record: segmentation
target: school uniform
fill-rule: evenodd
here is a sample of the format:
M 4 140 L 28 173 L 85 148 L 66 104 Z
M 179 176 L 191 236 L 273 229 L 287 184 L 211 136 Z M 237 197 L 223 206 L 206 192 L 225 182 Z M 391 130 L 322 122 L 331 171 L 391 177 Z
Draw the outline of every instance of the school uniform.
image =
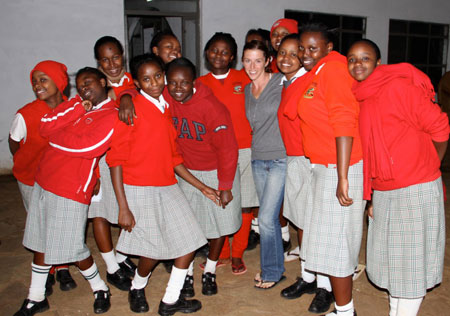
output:
M 357 265 L 363 229 L 362 221 L 365 203 L 362 197 L 362 153 L 358 127 L 359 106 L 351 91 L 353 81 L 348 72 L 345 57 L 335 52 L 331 52 L 318 63 L 308 74 L 309 84 L 300 98 L 298 105 L 298 112 L 305 155 L 310 159 L 312 166 L 312 198 L 306 209 L 305 222 L 300 257 L 305 260 L 305 268 L 311 271 L 338 277 L 346 277 L 353 274 L 354 270 Z M 348 194 L 353 200 L 353 205 L 346 207 L 341 206 L 335 194 L 338 181 L 337 169 L 336 137 L 347 136 L 353 137 L 353 142 L 348 173 L 349 190 Z
M 186 199 L 178 185 L 175 177 L 174 168 L 184 161 L 177 151 L 175 142 L 176 134 L 172 124 L 170 113 L 167 104 L 161 95 L 158 101 L 141 91 L 133 100 L 137 117 L 133 127 L 118 121 L 115 127 L 111 148 L 106 157 L 109 167 L 122 166 L 124 188 L 130 210 L 133 214 L 136 224 L 131 232 L 123 231 L 120 235 L 116 249 L 124 253 L 160 260 L 177 258 L 187 254 L 201 247 L 207 242 Z
M 450 130 L 447 116 L 434 102 L 434 90 L 428 77 L 411 65 L 404 64 L 378 66 L 367 79 L 354 85 L 353 90 L 361 106 L 360 127 L 365 162 L 364 169 L 364 197 L 370 200 L 372 191 L 373 211 L 373 218 L 369 218 L 369 225 L 367 247 L 367 272 L 370 280 L 380 287 L 387 289 L 392 297 L 413 299 L 425 296 L 427 290 L 440 283 L 442 279 L 445 244 L 445 220 L 440 163 L 433 141 L 444 142 L 448 140 Z
M 186 181 L 180 179 L 180 185 L 192 207 L 199 223 L 208 240 L 235 233 L 242 224 L 239 177 L 236 177 L 238 156 L 238 147 L 229 112 L 224 105 L 217 100 L 210 88 L 198 81 L 195 85 L 195 92 L 189 101 L 182 103 L 176 101 L 168 95 L 168 100 L 177 134 L 177 143 L 184 160 L 184 164 L 189 171 L 207 185 L 218 190 L 232 190 L 233 200 L 223 209 L 205 197 L 198 190 L 194 190 Z
M 311 165 L 309 159 L 304 156 L 301 131 L 300 126 L 300 120 L 298 116 L 293 120 L 288 119 L 284 114 L 285 108 L 289 106 L 296 106 L 300 97 L 306 88 L 307 81 L 303 77 L 307 72 L 302 68 L 288 81 L 284 76 L 279 84 L 283 86 L 280 105 L 277 114 L 280 131 L 286 151 L 287 159 L 286 180 L 283 207 L 283 216 L 289 220 L 298 228 L 303 229 L 304 225 L 304 213 L 307 205 L 307 201 L 311 196 Z
M 36 174 L 36 181 L 33 191 L 27 219 L 23 243 L 25 247 L 37 252 L 45 253 L 45 264 L 55 264 L 85 260 L 90 254 L 84 240 L 87 215 L 87 210 L 97 178 L 94 171 L 98 163 L 98 159 L 109 147 L 114 124 L 117 119 L 117 111 L 114 104 L 109 98 L 97 105 L 91 111 L 86 112 L 78 97 L 59 105 L 50 113 L 41 118 L 40 132 L 43 137 L 48 137 L 49 145 L 44 152 Z
M 10 136 L 13 141 L 20 142 L 20 146 L 13 158 L 13 175 L 17 180 L 25 208 L 28 211 L 32 191 L 35 180 L 34 179 L 42 155 L 48 145 L 48 140 L 40 135 L 39 131 L 40 121 L 43 116 L 53 110 L 43 101 L 37 99 L 32 102 L 19 109 L 13 121 L 10 131 Z

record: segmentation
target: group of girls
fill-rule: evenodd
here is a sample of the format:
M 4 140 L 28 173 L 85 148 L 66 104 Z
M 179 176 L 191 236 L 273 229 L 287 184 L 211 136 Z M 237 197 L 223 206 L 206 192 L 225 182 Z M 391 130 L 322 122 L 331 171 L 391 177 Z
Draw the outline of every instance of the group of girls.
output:
M 196 312 L 202 303 L 194 297 L 193 259 L 197 249 L 209 242 L 208 258 L 202 267 L 202 295 L 217 295 L 216 267 L 231 262 L 232 273 L 238 275 L 248 271 L 243 259 L 253 218 L 252 209 L 259 206 L 258 217 L 261 271 L 255 277 L 255 288 L 270 289 L 284 279 L 283 241 L 279 210 L 297 229 L 300 248 L 301 278 L 281 292 L 282 298 L 293 299 L 307 293 L 316 294 L 308 310 L 318 314 L 327 312 L 334 300 L 336 309 L 327 315 L 356 315 L 352 298 L 352 276 L 358 261 L 366 200 L 370 200 L 367 263 L 368 276 L 377 285 L 389 291 L 390 316 L 416 315 L 426 291 L 441 282 L 445 241 L 444 212 L 439 164 L 446 149 L 449 131 L 448 119 L 432 101 L 433 90 L 428 78 L 410 65 L 380 66 L 379 48 L 369 40 L 358 41 L 350 49 L 347 58 L 334 51 L 330 32 L 323 25 L 305 24 L 298 35 L 297 21 L 281 18 L 271 27 L 270 38 L 276 57 L 271 53 L 262 33 L 255 32 L 244 47 L 242 57 L 243 70 L 232 69 L 237 58 L 237 44 L 230 34 L 218 32 L 206 43 L 204 54 L 210 74 L 197 78 L 195 66 L 181 55 L 180 43 L 172 33 L 157 33 L 151 44 L 151 53 L 130 60 L 130 73 L 125 72 L 122 44 L 109 35 L 98 40 L 94 50 L 99 69 L 85 68 L 77 72 L 76 82 L 79 96 L 67 101 L 63 94 L 67 81 L 66 66 L 52 61 L 41 62 L 31 72 L 30 77 L 37 100 L 20 110 L 22 121 L 16 118 L 14 126 L 25 125 L 25 134 L 10 133 L 10 144 L 17 171 L 22 155 L 38 154 L 42 156 L 28 182 L 17 176 L 28 214 L 23 246 L 33 251 L 32 278 L 28 297 L 15 315 L 33 315 L 49 308 L 46 287 L 49 265 L 75 263 L 94 291 L 94 313 L 105 313 L 110 307 L 110 290 L 100 276 L 83 238 L 87 217 L 92 218 L 96 243 L 106 264 L 108 283 L 127 292 L 132 312 L 149 311 L 144 289 L 153 270 L 160 260 L 175 259 L 167 287 L 158 309 L 160 315 Z M 111 224 L 118 224 L 122 229 L 115 250 L 111 238 Z M 127 255 L 139 256 L 137 268 Z M 25 193 L 23 183 L 29 187 L 30 194 Z

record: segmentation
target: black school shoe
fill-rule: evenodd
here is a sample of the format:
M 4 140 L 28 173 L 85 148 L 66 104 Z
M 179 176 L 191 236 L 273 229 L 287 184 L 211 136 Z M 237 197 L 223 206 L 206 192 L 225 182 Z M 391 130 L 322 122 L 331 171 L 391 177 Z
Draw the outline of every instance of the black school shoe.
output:
M 95 314 L 99 314 L 107 312 L 110 308 L 111 306 L 110 301 L 110 297 L 111 295 L 109 290 L 105 291 L 101 290 L 97 291 L 95 291 L 94 294 L 95 300 L 93 306 L 94 312 Z
M 311 283 L 309 283 L 305 282 L 302 278 L 297 278 L 296 282 L 290 286 L 282 290 L 280 294 L 283 298 L 290 299 L 295 299 L 300 297 L 304 294 L 306 293 L 308 294 L 312 294 L 316 292 L 317 288 L 317 282 L 315 281 Z
M 260 242 L 260 237 L 258 233 L 257 233 L 253 230 L 251 230 L 249 235 L 248 244 L 246 250 L 251 250 L 255 249 Z
M 207 273 L 202 274 L 202 294 L 205 295 L 209 296 L 217 294 L 218 292 L 216 280 L 216 274 L 213 274 L 209 272 Z
M 169 304 L 165 303 L 161 300 L 160 305 L 159 303 L 158 313 L 162 316 L 169 316 L 174 314 L 179 311 L 179 312 L 186 313 L 192 313 L 197 311 L 201 309 L 202 306 L 200 301 L 199 301 L 195 299 L 189 300 L 184 300 L 186 299 L 180 297 L 174 304 Z
M 56 283 L 54 274 L 49 273 L 47 278 L 45 288 L 46 288 L 45 295 L 47 297 L 49 297 L 53 292 L 53 285 Z
M 308 311 L 313 313 L 317 313 L 319 314 L 328 311 L 331 305 L 334 301 L 334 296 L 332 292 L 328 292 L 328 291 L 322 288 L 318 288 L 316 291 L 316 294 L 314 298 L 309 307 Z
M 283 252 L 285 253 L 290 250 L 291 246 L 291 241 L 289 240 L 287 241 L 283 240 Z
M 107 282 L 112 285 L 116 287 L 118 289 L 124 291 L 129 291 L 131 287 L 131 280 L 121 268 L 120 267 L 117 271 L 112 274 L 108 273 L 107 274 Z
M 19 311 L 18 311 L 13 315 L 16 316 L 31 316 L 36 314 L 37 313 L 43 312 L 49 309 L 49 304 L 47 299 L 46 297 L 43 301 L 39 302 L 32 301 L 28 299 L 25 299 Z M 28 309 L 28 304 L 34 304 L 29 308 Z
M 190 298 L 195 296 L 194 285 L 194 280 L 193 276 L 187 275 L 186 276 L 183 287 L 180 293 L 180 297 L 185 298 Z
M 149 311 L 149 306 L 146 299 L 145 292 L 145 288 L 141 289 L 134 289 L 129 291 L 128 299 L 130 306 L 131 311 L 135 312 L 136 313 L 144 313 Z
M 128 256 L 127 259 L 120 263 L 119 264 L 120 269 L 121 269 L 126 273 L 124 274 L 130 278 L 132 278 L 134 277 L 137 266 L 134 263 Z
M 337 311 L 335 308 L 332 312 L 332 316 L 334 312 L 334 315 L 337 315 Z M 356 310 L 354 310 L 353 316 L 357 316 Z M 323 316 L 328 316 L 326 315 L 320 315 Z
M 61 283 L 60 284 L 60 289 L 63 291 L 68 291 L 72 289 L 75 289 L 77 286 L 76 282 L 72 278 L 68 269 L 60 269 L 62 270 L 57 270 L 56 275 L 56 280 Z

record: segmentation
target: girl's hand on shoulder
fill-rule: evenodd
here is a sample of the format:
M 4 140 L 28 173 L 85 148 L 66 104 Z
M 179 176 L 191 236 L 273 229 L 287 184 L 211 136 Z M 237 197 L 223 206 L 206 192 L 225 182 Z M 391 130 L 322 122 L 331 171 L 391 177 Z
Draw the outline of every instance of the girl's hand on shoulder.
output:
M 136 223 L 133 215 L 129 208 L 123 208 L 119 209 L 118 223 L 121 228 L 129 232 L 131 232 L 134 227 Z
M 120 100 L 119 113 L 119 119 L 128 125 L 134 126 L 134 118 L 138 118 L 135 112 L 134 103 L 133 105 L 132 99 L 130 95 L 123 95 Z
M 220 193 L 220 201 L 223 209 L 233 200 L 233 196 L 231 190 L 221 190 Z
M 88 112 L 92 109 L 93 106 L 91 101 L 87 100 L 84 100 L 81 102 L 83 106 L 87 113 Z
M 220 193 L 220 191 L 214 190 L 214 189 L 210 187 L 205 185 L 200 191 L 201 191 L 203 195 L 212 201 L 218 206 L 221 206 Z
M 340 204 L 345 207 L 349 206 L 353 204 L 353 200 L 348 196 L 348 187 L 349 189 L 348 179 L 339 179 L 336 191 L 336 197 L 337 197 Z

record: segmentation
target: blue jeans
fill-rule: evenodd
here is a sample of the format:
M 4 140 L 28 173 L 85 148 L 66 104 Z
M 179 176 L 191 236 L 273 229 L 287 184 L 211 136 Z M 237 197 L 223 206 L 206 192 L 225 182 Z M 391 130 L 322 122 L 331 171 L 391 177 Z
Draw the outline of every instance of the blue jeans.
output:
M 284 196 L 286 169 L 286 158 L 281 159 L 269 160 L 252 160 L 252 167 L 253 175 L 260 206 L 258 216 L 260 236 L 260 254 L 261 276 L 262 280 L 267 281 L 279 281 L 283 274 L 284 270 L 284 261 L 283 248 L 279 215 Z

